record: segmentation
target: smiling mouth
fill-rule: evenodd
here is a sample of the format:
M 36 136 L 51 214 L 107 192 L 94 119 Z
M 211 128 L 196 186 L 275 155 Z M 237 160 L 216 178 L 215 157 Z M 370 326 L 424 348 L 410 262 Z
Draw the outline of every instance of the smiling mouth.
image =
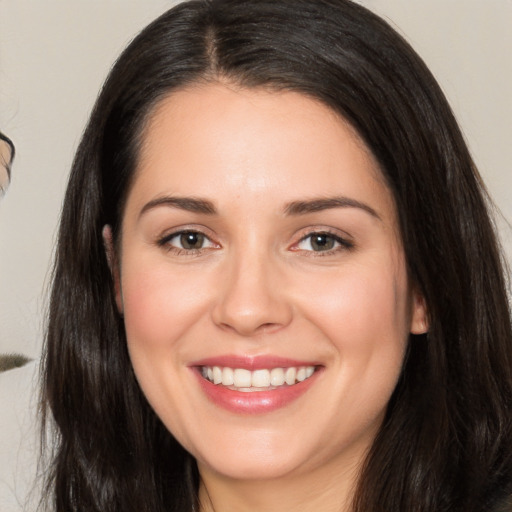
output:
M 269 369 L 258 369 L 253 371 L 243 368 L 236 368 L 213 366 L 202 366 L 200 369 L 202 377 L 208 381 L 216 385 L 223 386 L 234 391 L 247 392 L 269 391 L 283 387 L 288 387 L 293 386 L 310 378 L 315 372 L 317 368 L 313 366 L 285 367 L 287 368 L 278 367 Z

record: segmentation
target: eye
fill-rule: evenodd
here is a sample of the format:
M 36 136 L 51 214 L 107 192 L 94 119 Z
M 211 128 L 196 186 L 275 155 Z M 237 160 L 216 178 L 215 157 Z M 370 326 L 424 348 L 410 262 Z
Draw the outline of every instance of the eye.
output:
M 324 252 L 335 251 L 342 248 L 352 248 L 352 244 L 340 237 L 326 232 L 317 232 L 309 234 L 300 240 L 296 247 L 298 250 L 318 252 Z
M 182 231 L 180 232 L 171 234 L 163 238 L 159 241 L 159 245 L 164 246 L 170 246 L 174 249 L 188 251 L 195 251 L 208 248 L 215 247 L 215 244 L 203 233 L 195 231 Z

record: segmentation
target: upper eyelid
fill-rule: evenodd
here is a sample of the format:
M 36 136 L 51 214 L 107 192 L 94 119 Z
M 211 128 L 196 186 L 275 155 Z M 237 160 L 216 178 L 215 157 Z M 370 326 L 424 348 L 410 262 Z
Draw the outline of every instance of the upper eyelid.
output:
M 326 235 L 332 238 L 339 246 L 346 247 L 352 247 L 353 243 L 345 238 L 325 232 L 314 232 L 310 234 L 303 237 L 298 241 L 294 243 L 292 247 L 297 247 L 309 238 L 315 235 Z M 324 251 L 327 252 L 329 251 Z
M 324 234 L 349 242 L 353 242 L 353 237 L 348 232 L 341 230 L 337 228 L 317 226 L 313 226 L 299 230 L 299 233 L 297 243 L 310 236 L 317 234 Z
M 212 240 L 213 239 L 202 231 L 194 230 L 188 229 L 190 230 L 183 230 L 175 231 L 163 236 L 159 237 L 158 240 L 159 245 L 163 245 L 167 243 L 185 233 L 195 233 L 203 235 L 210 243 L 214 245 L 218 245 L 218 243 Z
M 199 233 L 212 240 L 213 236 L 212 231 L 205 226 L 191 225 L 183 225 L 175 227 L 166 229 L 161 231 L 161 234 L 157 235 L 158 239 L 169 238 L 184 233 L 192 232 L 193 233 Z
M 211 238 L 198 231 L 186 230 L 178 230 L 158 238 L 157 237 L 156 244 L 159 248 L 164 250 L 168 253 L 171 253 L 177 256 L 180 255 L 197 256 L 203 253 L 212 249 L 212 246 L 216 246 L 217 244 L 211 240 Z M 194 232 L 202 234 L 205 236 L 211 245 L 209 247 L 193 248 L 189 249 L 182 247 L 180 247 L 170 243 L 171 240 L 179 236 L 183 233 L 187 233 L 188 232 Z
M 291 244 L 290 249 L 293 250 L 299 250 L 298 245 L 308 238 L 316 234 L 322 234 L 330 236 L 335 239 L 340 246 L 339 247 L 324 251 L 308 251 L 304 249 L 304 251 L 313 253 L 319 256 L 322 255 L 326 256 L 340 250 L 351 250 L 356 247 L 355 238 L 345 231 L 337 228 L 322 226 L 313 226 L 304 229 L 297 240 Z

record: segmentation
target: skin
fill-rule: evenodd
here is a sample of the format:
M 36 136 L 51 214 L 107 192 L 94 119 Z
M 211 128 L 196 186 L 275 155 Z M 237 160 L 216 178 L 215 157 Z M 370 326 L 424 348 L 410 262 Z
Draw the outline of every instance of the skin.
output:
M 8 143 L 3 140 L 0 140 L 0 192 L 6 189 L 9 183 L 8 168 L 11 162 L 12 156 L 11 149 Z
M 394 201 L 372 156 L 350 126 L 323 104 L 297 93 L 242 89 L 216 82 L 174 92 L 159 104 L 146 127 L 137 173 L 125 207 L 119 254 L 114 254 L 109 226 L 103 230 L 115 281 L 118 306 L 124 316 L 130 356 L 138 381 L 152 407 L 175 437 L 196 458 L 202 480 L 200 493 L 203 511 L 349 510 L 356 474 L 378 430 L 401 369 L 409 333 L 425 332 L 427 325 L 424 302 L 408 280 Z M 205 395 L 190 365 L 202 358 L 226 355 L 277 356 L 315 362 L 320 369 L 312 385 L 297 399 L 266 414 L 241 414 L 221 408 Z M 162 197 L 200 198 L 211 202 L 216 214 L 188 211 L 169 202 L 156 205 Z M 290 212 L 290 203 L 345 197 L 344 206 L 323 203 L 319 211 Z M 177 232 L 189 230 L 205 233 L 205 244 L 193 250 L 182 249 Z M 332 249 L 323 252 L 311 243 L 311 233 L 327 233 Z

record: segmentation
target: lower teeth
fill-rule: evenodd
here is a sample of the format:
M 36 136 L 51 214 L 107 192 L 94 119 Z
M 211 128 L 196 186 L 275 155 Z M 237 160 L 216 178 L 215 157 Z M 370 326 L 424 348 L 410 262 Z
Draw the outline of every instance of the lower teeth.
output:
M 269 387 L 261 387 L 263 388 L 253 387 L 248 388 L 246 387 L 239 388 L 232 386 L 227 386 L 227 388 L 234 391 L 245 392 L 258 392 L 269 391 L 277 389 L 280 387 L 284 387 L 285 386 L 281 386 L 277 387 L 275 386 Z

